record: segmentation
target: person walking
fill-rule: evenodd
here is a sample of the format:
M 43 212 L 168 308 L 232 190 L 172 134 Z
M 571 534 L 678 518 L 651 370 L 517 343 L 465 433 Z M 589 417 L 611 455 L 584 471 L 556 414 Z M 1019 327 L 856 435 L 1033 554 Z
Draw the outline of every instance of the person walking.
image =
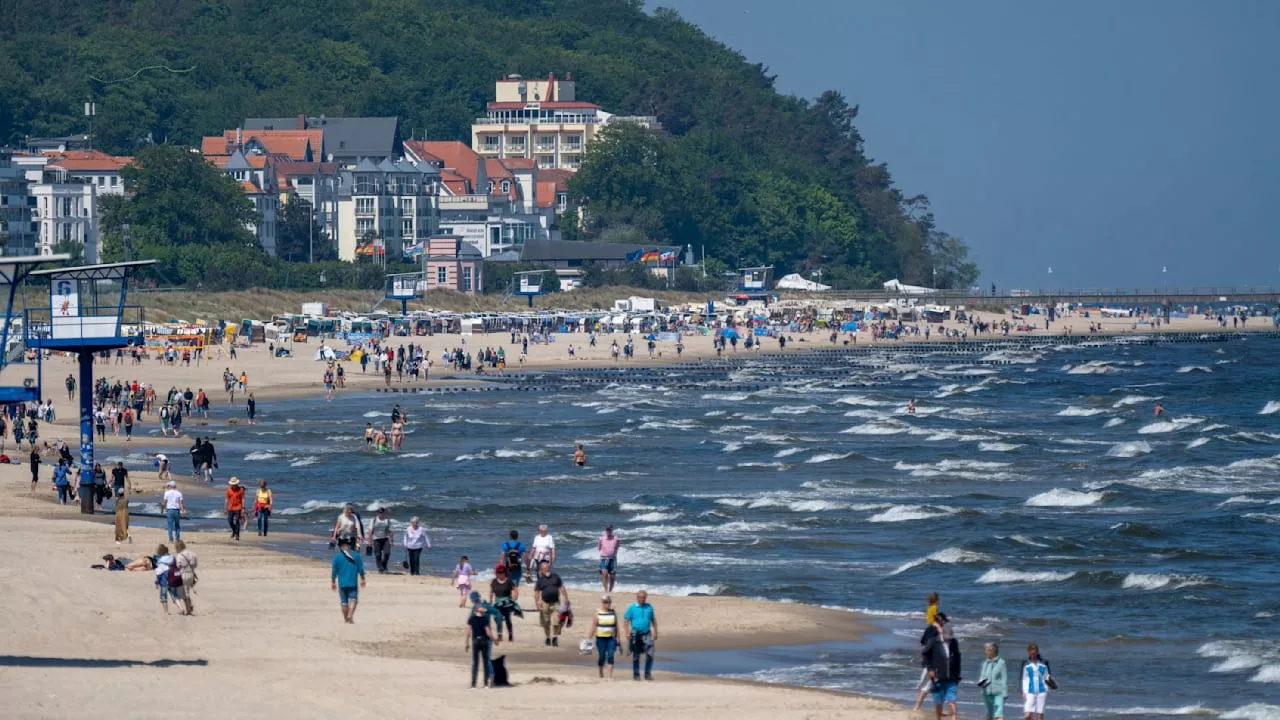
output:
M 196 572 L 198 565 L 198 559 L 194 553 L 186 547 L 184 540 L 177 540 L 174 544 L 174 558 L 181 576 L 182 582 L 178 594 L 184 605 L 185 610 L 182 614 L 189 616 L 194 613 L 194 609 L 192 595 L 198 579 Z
M 1022 696 L 1024 701 L 1024 720 L 1043 720 L 1048 691 L 1057 687 L 1053 680 L 1048 662 L 1040 656 L 1038 645 L 1030 644 L 1027 650 L 1027 658 L 1023 663 L 1020 671 Z
M 501 640 L 502 628 L 505 623 L 507 633 L 507 638 L 509 642 L 514 640 L 512 614 L 524 615 L 518 606 L 519 587 L 518 583 L 512 580 L 506 564 L 498 564 L 495 568 L 495 577 L 490 586 L 489 602 L 500 615 L 496 621 L 498 626 L 498 640 Z
M 531 557 L 531 570 L 540 566 L 543 561 L 547 562 L 554 567 L 556 559 L 556 548 L 553 536 L 549 534 L 547 525 L 543 524 L 538 527 L 538 535 L 533 538 Z
M 545 636 L 544 644 L 548 646 L 558 646 L 560 627 L 558 621 L 559 606 L 562 600 L 569 601 L 568 591 L 559 575 L 552 572 L 550 563 L 544 562 L 539 567 L 539 573 L 535 586 L 535 597 L 538 603 L 539 617 Z
M 224 506 L 232 540 L 239 541 L 241 528 L 245 518 L 244 503 L 245 490 L 238 478 L 233 476 L 228 480 L 228 487 L 225 493 L 225 501 Z
M 642 589 L 636 593 L 636 601 L 625 612 L 623 618 L 633 665 L 633 680 L 641 680 L 640 667 L 640 656 L 645 655 L 644 670 L 644 680 L 653 681 L 652 672 L 655 648 L 658 637 L 658 625 L 653 607 L 647 602 L 647 592 Z
M 363 530 L 363 526 L 358 517 L 354 512 L 354 506 L 349 503 L 344 507 L 335 524 L 331 540 L 340 545 L 344 539 L 358 551 L 365 539 Z
M 132 491 L 130 482 L 128 489 L 123 485 L 114 492 L 114 531 L 115 543 L 118 545 L 126 541 L 132 542 L 129 527 L 128 494 Z
M 168 535 L 170 541 L 181 539 L 181 519 L 186 513 L 183 494 L 177 488 L 176 481 L 169 481 L 166 490 L 163 495 L 162 504 L 165 516 Z
M 406 551 L 409 575 L 414 576 L 420 575 L 420 562 L 421 554 L 424 548 L 429 550 L 431 546 L 430 539 L 425 528 L 420 526 L 420 518 L 415 516 L 410 519 L 409 526 L 404 529 L 402 544 Z
M 950 714 L 954 717 L 955 711 L 956 693 L 960 679 L 960 656 L 959 649 L 947 625 L 947 617 L 939 612 L 935 625 L 937 632 L 930 636 L 929 643 L 924 652 L 927 659 L 932 687 L 936 718 L 941 718 L 947 714 L 945 707 L 950 704 Z
M 484 669 L 483 686 L 486 690 L 491 687 L 493 671 L 491 655 L 494 636 L 487 609 L 483 604 L 477 603 L 468 617 L 467 627 L 464 631 L 464 651 L 470 650 L 472 659 L 471 670 L 471 688 L 475 689 L 481 661 Z
M 268 536 L 270 517 L 273 510 L 273 492 L 269 489 L 267 480 L 261 478 L 255 497 L 255 516 L 257 524 L 258 535 L 264 537 Z
M 74 495 L 70 484 L 69 471 L 65 460 L 60 459 L 53 472 L 53 480 L 58 496 L 60 504 L 64 505 L 68 504 L 69 500 L 74 500 Z
M 604 533 L 598 540 L 598 550 L 600 554 L 600 572 L 602 588 L 605 593 L 611 593 L 615 586 L 617 557 L 620 541 L 618 537 L 613 533 L 613 526 L 606 527 Z
M 605 666 L 608 665 L 608 677 L 612 681 L 615 662 L 615 654 L 617 647 L 618 617 L 613 608 L 611 596 L 607 594 L 601 597 L 601 606 L 596 613 L 588 637 L 593 638 L 596 647 L 598 672 L 602 679 L 605 675 Z
M 519 584 L 524 564 L 528 551 L 525 545 L 519 541 L 519 532 L 513 528 L 509 533 L 509 540 L 505 541 L 500 549 L 500 554 L 498 562 L 506 564 L 513 582 Z
M 31 492 L 36 490 L 39 477 L 39 467 L 42 461 L 39 452 L 33 447 L 29 459 L 30 463 L 31 481 Z M 21 426 L 21 422 L 19 419 L 15 424 L 19 429 Z M 17 444 L 21 445 L 21 439 L 19 439 Z
M 331 563 L 331 588 L 338 593 L 344 622 L 348 624 L 353 624 L 358 601 L 358 588 L 366 587 L 366 577 L 362 559 L 358 551 L 353 551 L 353 539 L 345 535 L 338 540 L 338 549 Z
M 982 690 L 987 720 L 1004 720 L 1004 705 L 1008 690 L 1007 683 L 1007 667 L 1004 659 L 999 656 L 999 649 L 997 643 L 989 642 L 984 647 L 985 657 L 982 667 L 978 685 Z
M 125 492 L 127 484 L 130 492 L 132 492 L 131 483 L 128 479 L 128 471 L 124 466 L 123 461 L 118 461 L 116 465 L 111 471 L 113 496 L 118 498 Z M 164 482 L 164 477 L 159 478 Z
M 166 545 L 160 543 L 157 547 L 153 562 L 155 583 L 159 591 L 160 600 L 165 616 L 170 614 L 168 602 L 171 598 L 176 605 L 180 600 L 179 595 L 181 589 L 180 582 L 180 573 L 170 573 L 176 561 Z
M 393 539 L 393 535 L 386 507 L 378 507 L 374 520 L 371 522 L 369 536 L 373 542 L 376 567 L 378 574 L 387 574 Z

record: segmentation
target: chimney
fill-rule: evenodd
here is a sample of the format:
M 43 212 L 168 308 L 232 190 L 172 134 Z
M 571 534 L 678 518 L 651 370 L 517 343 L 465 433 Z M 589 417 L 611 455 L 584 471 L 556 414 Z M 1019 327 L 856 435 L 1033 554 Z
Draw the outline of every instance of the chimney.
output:
M 554 71 L 548 75 L 548 86 L 546 96 L 549 101 L 556 101 L 559 99 L 556 89 L 556 85 Z
M 485 195 L 489 195 L 488 187 L 488 183 L 486 167 L 486 159 L 483 157 L 477 157 L 477 168 L 475 178 L 475 186 L 472 191 L 476 194 Z
M 300 114 L 297 116 L 298 128 L 300 130 L 306 130 L 306 118 L 305 114 Z
M 242 149 L 242 132 L 241 128 L 236 128 L 236 139 L 235 141 L 236 149 Z

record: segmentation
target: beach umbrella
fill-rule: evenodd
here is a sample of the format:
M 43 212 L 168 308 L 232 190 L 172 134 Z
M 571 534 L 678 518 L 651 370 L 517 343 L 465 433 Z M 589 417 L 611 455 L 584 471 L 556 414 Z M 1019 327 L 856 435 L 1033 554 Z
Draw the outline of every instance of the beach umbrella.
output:
M 842 330 L 847 331 L 856 331 L 858 328 L 858 323 L 855 321 L 846 321 L 841 327 Z
M 727 328 L 722 331 L 722 336 L 727 339 L 739 339 L 739 334 L 735 329 L 731 328 Z

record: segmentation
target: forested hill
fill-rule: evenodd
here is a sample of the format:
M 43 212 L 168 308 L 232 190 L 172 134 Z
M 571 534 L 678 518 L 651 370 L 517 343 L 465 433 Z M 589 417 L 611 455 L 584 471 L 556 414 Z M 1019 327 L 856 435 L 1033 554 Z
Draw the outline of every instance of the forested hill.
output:
M 657 115 L 670 135 L 658 139 L 620 133 L 588 154 L 588 166 L 573 180 L 574 195 L 589 199 L 588 238 L 624 237 L 705 246 L 708 256 L 727 264 L 776 263 L 780 272 L 822 269 L 824 281 L 846 286 L 895 277 L 917 284 L 962 285 L 977 277 L 961 243 L 934 228 L 926 199 L 896 190 L 886 166 L 870 161 L 854 123 L 857 109 L 834 91 L 811 101 L 779 94 L 767 69 L 717 42 L 667 9 L 646 13 L 641 0 L 47 0 L 0 4 L 0 142 L 19 147 L 24 137 L 84 133 L 83 101 L 93 97 L 98 109 L 94 130 L 102 149 L 130 155 L 147 143 L 191 144 L 253 116 L 331 115 L 395 115 L 405 131 L 420 138 L 465 140 L 502 74 L 574 73 L 578 96 L 615 113 Z

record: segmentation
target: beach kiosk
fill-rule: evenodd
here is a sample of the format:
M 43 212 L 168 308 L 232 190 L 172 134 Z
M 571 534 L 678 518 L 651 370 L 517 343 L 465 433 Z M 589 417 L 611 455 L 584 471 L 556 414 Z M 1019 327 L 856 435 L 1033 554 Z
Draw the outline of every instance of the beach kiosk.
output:
M 47 307 L 29 306 L 24 313 L 24 335 L 28 348 L 77 353 L 79 373 L 78 379 L 80 430 L 80 485 L 81 513 L 94 513 L 93 473 L 94 455 L 94 386 L 93 363 L 96 353 L 129 346 L 136 343 L 145 324 L 141 306 L 125 306 L 128 280 L 136 269 L 153 264 L 154 259 L 117 263 L 36 270 L 29 273 L 30 278 L 49 282 Z

